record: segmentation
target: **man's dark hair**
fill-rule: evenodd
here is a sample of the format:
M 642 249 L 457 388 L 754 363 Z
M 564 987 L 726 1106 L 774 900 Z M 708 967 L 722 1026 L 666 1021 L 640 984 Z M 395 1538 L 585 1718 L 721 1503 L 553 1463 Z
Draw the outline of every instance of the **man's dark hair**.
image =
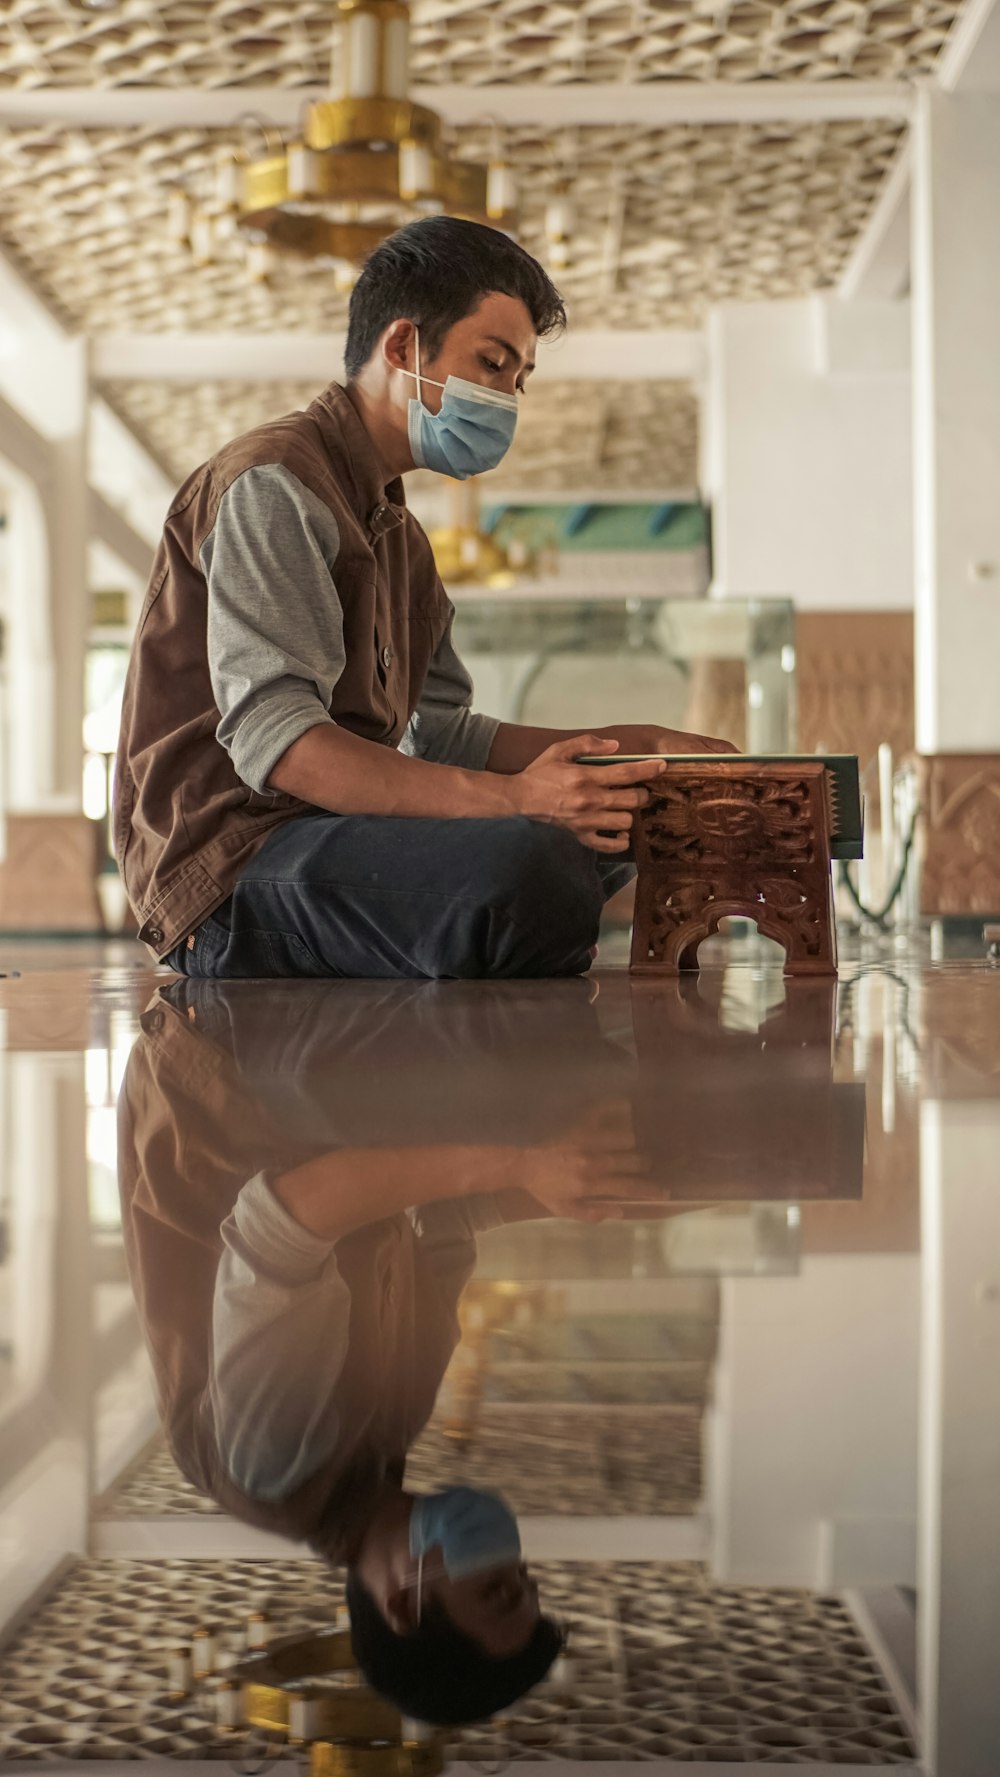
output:
M 390 236 L 371 253 L 351 294 L 345 360 L 347 380 L 355 378 L 370 358 L 383 331 L 396 319 L 407 318 L 419 326 L 426 361 L 436 358 L 451 327 L 474 310 L 487 294 L 497 293 L 520 299 L 527 308 L 537 335 L 542 338 L 566 326 L 564 302 L 543 268 L 531 255 L 501 231 L 463 219 L 435 215 L 412 222 Z
M 353 1570 L 348 1572 L 346 1589 L 354 1654 L 366 1683 L 407 1717 L 437 1727 L 463 1725 L 488 1719 L 520 1698 L 546 1676 L 562 1646 L 562 1635 L 552 1620 L 541 1616 L 527 1645 L 518 1654 L 501 1659 L 488 1656 L 477 1644 L 454 1626 L 439 1600 L 426 1601 L 419 1626 L 412 1633 L 398 1634 L 390 1628 L 370 1593 Z

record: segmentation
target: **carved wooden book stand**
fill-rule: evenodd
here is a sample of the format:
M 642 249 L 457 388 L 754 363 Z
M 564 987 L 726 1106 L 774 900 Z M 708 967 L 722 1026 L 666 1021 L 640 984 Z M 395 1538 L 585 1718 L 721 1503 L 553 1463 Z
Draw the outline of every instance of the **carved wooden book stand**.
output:
M 832 813 L 828 772 L 824 764 L 799 761 L 756 763 L 729 756 L 704 767 L 686 760 L 668 762 L 634 828 L 634 847 L 638 875 L 630 970 L 638 975 L 671 975 L 698 967 L 697 947 L 727 915 L 739 915 L 755 921 L 759 931 L 784 946 L 787 974 L 835 975 L 837 960 L 830 859 Z

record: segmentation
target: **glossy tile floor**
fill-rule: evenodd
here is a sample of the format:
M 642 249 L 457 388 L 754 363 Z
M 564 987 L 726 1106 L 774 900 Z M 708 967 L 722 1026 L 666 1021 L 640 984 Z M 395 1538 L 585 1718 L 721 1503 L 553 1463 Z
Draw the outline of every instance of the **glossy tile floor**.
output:
M 921 934 L 849 955 L 836 982 L 784 981 L 768 946 L 732 937 L 703 946 L 701 975 L 676 983 L 630 982 L 613 939 L 590 980 L 546 983 L 187 983 L 148 968 L 134 945 L 2 945 L 0 1125 L 0 1762 L 231 1757 L 252 1749 L 220 1735 L 211 1684 L 171 1698 L 170 1652 L 211 1621 L 219 1670 L 244 1651 L 248 1615 L 264 1606 L 274 1635 L 334 1621 L 343 1568 L 386 1488 L 430 1492 L 460 1483 L 501 1493 L 514 1513 L 542 1612 L 569 1628 L 568 1658 L 496 1719 L 449 1733 L 451 1760 L 683 1761 L 685 1768 L 919 1769 L 945 1777 L 994 1777 L 1000 1768 L 1000 976 L 974 940 L 931 960 Z

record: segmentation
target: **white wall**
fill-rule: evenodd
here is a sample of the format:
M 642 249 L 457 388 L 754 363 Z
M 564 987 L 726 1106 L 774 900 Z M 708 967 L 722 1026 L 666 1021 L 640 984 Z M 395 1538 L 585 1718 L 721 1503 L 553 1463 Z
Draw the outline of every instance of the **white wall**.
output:
M 798 1276 L 762 1281 L 747 1277 L 724 1279 L 714 1407 L 708 1425 L 707 1463 L 713 1576 L 722 1581 L 821 1587 L 914 1581 L 918 1430 L 919 1262 L 917 1255 L 832 1255 L 805 1257 Z
M 999 751 L 1000 747 L 1000 699 L 997 692 L 997 659 L 1000 648 L 1000 154 L 1000 94 L 958 98 L 929 92 L 921 95 L 914 128 L 913 269 L 916 514 L 917 614 L 916 628 L 917 746 L 923 752 Z
M 715 578 L 712 592 L 718 596 L 791 596 L 801 609 L 906 609 L 913 604 L 912 487 L 908 305 L 901 303 L 847 303 L 816 297 L 796 301 L 721 305 L 711 312 L 708 323 L 709 363 L 703 410 L 702 483 L 714 507 Z

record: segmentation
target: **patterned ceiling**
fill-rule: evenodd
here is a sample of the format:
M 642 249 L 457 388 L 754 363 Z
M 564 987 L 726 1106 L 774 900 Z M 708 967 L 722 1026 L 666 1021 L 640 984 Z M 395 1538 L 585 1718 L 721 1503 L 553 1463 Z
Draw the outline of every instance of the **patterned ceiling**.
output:
M 899 145 L 902 126 L 886 121 L 507 130 L 503 142 L 522 184 L 524 245 L 544 258 L 545 204 L 561 176 L 570 179 L 578 218 L 569 267 L 557 275 L 574 325 L 631 328 L 698 325 L 712 301 L 791 297 L 831 286 L 841 273 Z M 0 235 L 29 278 L 73 327 L 89 331 L 335 331 L 345 326 L 346 301 L 327 272 L 285 261 L 267 286 L 250 282 L 236 253 L 195 269 L 185 248 L 164 238 L 166 195 L 177 184 L 207 191 L 214 150 L 235 138 L 232 130 L 62 129 L 37 125 L 0 131 Z M 914 78 L 930 71 L 962 6 L 942 0 L 427 0 L 414 0 L 412 77 L 425 83 Z M 331 0 L 4 0 L 0 7 L 0 87 L 156 85 L 175 88 L 323 84 L 329 76 Z M 531 402 L 507 482 L 551 490 L 600 477 L 612 488 L 648 480 L 654 464 L 665 487 L 691 485 L 696 455 L 694 398 L 676 385 L 624 390 L 579 383 Z M 281 385 L 180 388 L 151 382 L 112 390 L 114 400 L 176 473 L 258 418 L 300 404 L 313 390 Z M 486 126 L 461 132 L 457 151 L 482 159 L 490 147 Z M 338 368 L 317 366 L 317 387 Z
M 654 486 L 675 491 L 694 488 L 697 482 L 697 408 L 694 393 L 682 382 L 573 384 L 546 381 L 537 385 L 523 403 L 515 443 L 501 471 L 505 491 L 535 493 L 594 487 L 623 492 Z M 109 382 L 103 391 L 121 416 L 146 443 L 177 483 L 229 439 L 265 420 L 306 405 L 329 378 L 329 367 L 318 366 L 316 382 L 222 383 Z
M 571 170 L 577 220 L 570 267 L 558 275 L 576 326 L 638 327 L 698 324 L 709 301 L 792 296 L 830 285 L 841 270 L 900 141 L 900 128 L 892 123 L 840 121 L 814 124 L 678 126 L 663 128 L 598 127 L 561 131 L 555 163 L 550 141 L 533 128 L 510 131 L 509 149 L 526 193 L 521 239 L 544 258 L 543 208 L 560 169 Z M 94 331 L 191 329 L 320 330 L 343 325 L 347 300 L 334 292 L 330 273 L 287 260 L 270 286 L 253 285 L 235 256 L 195 269 L 185 248 L 165 238 L 166 191 L 180 181 L 197 189 L 225 132 L 20 129 L 6 132 L 0 166 L 0 218 L 7 241 L 30 276 L 75 325 Z M 471 131 L 462 142 L 474 156 L 487 145 Z
M 423 82 L 489 83 L 690 79 L 704 80 L 902 78 L 928 73 L 961 6 L 947 0 L 414 0 L 413 78 Z M 325 83 L 329 69 L 330 0 L 85 0 L 5 0 L 0 55 L 0 83 L 7 86 L 152 84 L 204 86 Z

